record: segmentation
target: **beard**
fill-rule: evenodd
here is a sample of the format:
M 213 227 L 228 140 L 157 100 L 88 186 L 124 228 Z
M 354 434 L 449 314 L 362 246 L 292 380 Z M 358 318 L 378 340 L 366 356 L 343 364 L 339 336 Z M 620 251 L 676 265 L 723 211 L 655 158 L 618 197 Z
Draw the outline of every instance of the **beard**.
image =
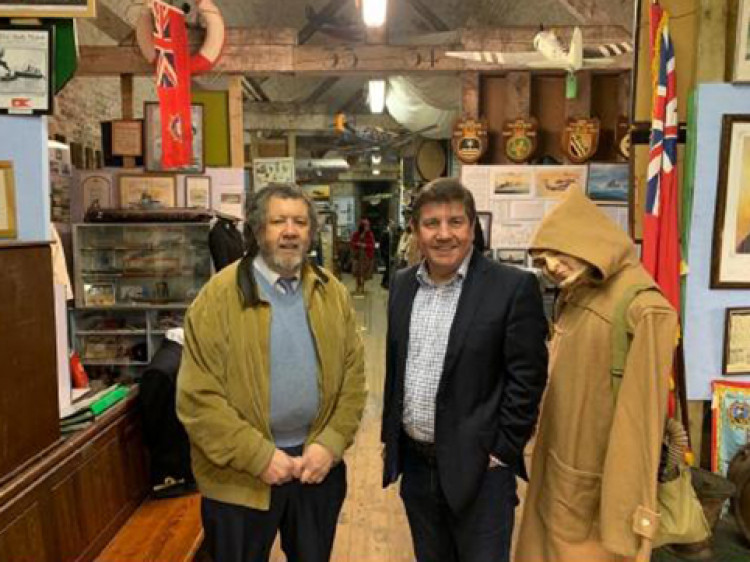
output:
M 298 251 L 294 253 L 287 253 L 283 254 L 278 250 L 274 244 L 261 244 L 260 251 L 262 256 L 271 269 L 279 273 L 286 275 L 293 275 L 299 272 L 306 259 L 307 253 L 301 245 Z

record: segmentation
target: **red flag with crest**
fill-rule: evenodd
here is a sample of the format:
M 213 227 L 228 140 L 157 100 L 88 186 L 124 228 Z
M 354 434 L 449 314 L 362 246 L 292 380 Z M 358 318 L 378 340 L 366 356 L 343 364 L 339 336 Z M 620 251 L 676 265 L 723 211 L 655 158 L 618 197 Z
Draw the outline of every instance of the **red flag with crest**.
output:
M 191 166 L 193 158 L 192 149 L 191 96 L 190 87 L 191 71 L 185 17 L 182 11 L 159 0 L 153 0 L 151 8 L 154 22 L 154 45 L 157 54 L 156 65 L 156 87 L 160 102 L 162 146 L 162 168 L 169 169 Z

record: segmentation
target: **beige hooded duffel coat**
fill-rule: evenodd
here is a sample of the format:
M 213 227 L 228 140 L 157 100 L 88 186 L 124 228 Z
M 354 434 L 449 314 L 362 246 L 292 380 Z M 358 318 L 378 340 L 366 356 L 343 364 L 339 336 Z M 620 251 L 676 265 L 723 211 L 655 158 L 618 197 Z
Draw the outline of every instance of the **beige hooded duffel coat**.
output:
M 639 263 L 635 246 L 625 233 L 583 194 L 573 190 L 540 224 L 531 248 L 553 250 L 576 257 L 594 266 L 595 281 L 576 286 L 560 295 L 550 349 L 550 373 L 534 448 L 529 484 L 514 562 L 595 562 L 627 560 L 639 553 L 638 560 L 648 560 L 651 541 L 658 525 L 657 502 L 657 474 L 665 421 L 670 372 L 677 331 L 677 314 L 658 291 L 639 292 L 628 309 L 625 319 L 633 334 L 616 406 L 612 389 L 612 322 L 615 308 L 629 285 L 655 283 Z

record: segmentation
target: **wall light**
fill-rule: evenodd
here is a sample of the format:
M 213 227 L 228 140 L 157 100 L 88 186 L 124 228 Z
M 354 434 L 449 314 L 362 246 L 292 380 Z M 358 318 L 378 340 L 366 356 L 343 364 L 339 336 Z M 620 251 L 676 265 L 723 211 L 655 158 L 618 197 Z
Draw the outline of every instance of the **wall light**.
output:
M 378 114 L 383 112 L 385 105 L 385 100 L 386 84 L 385 80 L 370 80 L 368 83 L 368 96 L 369 106 L 372 113 L 376 113 Z
M 368 27 L 378 27 L 383 26 L 386 20 L 387 4 L 387 0 L 362 0 L 362 11 L 364 24 Z
M 371 161 L 373 165 L 379 165 L 382 161 L 382 155 L 378 152 L 373 152 L 371 155 Z

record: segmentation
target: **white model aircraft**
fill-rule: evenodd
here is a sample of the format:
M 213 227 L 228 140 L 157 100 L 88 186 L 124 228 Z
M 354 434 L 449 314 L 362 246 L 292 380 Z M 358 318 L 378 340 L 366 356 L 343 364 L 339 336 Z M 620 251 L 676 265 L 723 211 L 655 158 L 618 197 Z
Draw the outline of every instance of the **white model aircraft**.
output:
M 553 31 L 543 30 L 536 34 L 533 41 L 535 51 L 515 52 L 487 51 L 446 51 L 446 56 L 478 62 L 508 66 L 516 66 L 547 69 L 561 69 L 574 72 L 583 68 L 611 64 L 614 58 L 623 54 L 633 52 L 633 47 L 631 43 L 625 42 L 599 45 L 592 48 L 584 48 L 581 30 L 577 26 L 573 32 L 570 45 L 566 50 Z

